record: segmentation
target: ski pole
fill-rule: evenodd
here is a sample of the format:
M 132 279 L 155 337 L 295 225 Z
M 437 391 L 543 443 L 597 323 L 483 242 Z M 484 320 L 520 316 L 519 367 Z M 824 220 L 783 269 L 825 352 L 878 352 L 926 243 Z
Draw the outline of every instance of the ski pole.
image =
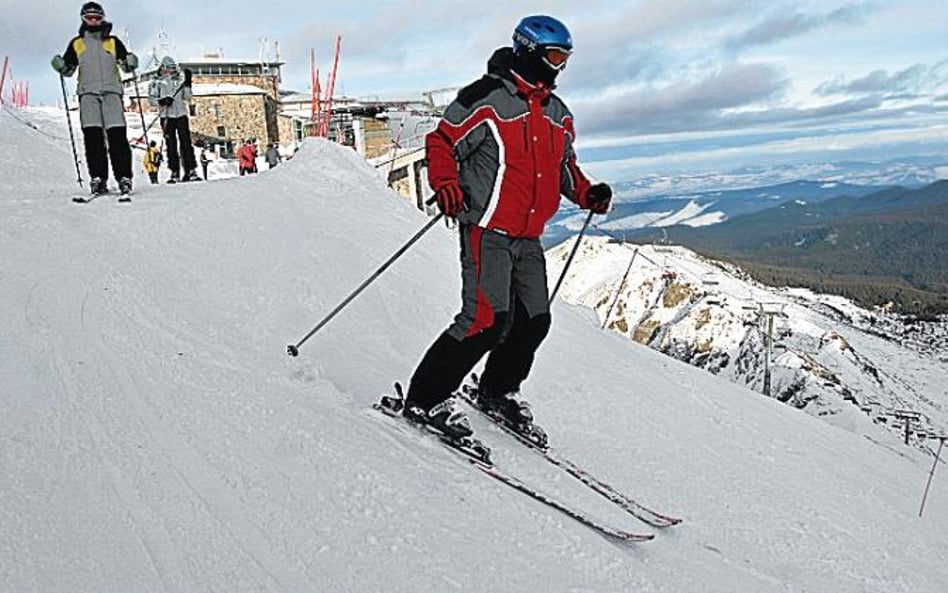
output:
M 556 284 L 554 289 L 549 298 L 549 302 L 551 305 L 562 283 L 582 240 L 582 238 L 591 220 L 594 213 L 591 209 L 587 216 L 570 254 Z
M 139 88 L 137 71 L 133 70 L 132 73 L 137 97 L 138 109 L 140 116 L 143 133 L 142 132 L 141 141 L 142 145 L 147 147 L 147 143 L 145 121 L 142 104 L 142 96 Z
M 81 188 L 83 184 L 80 170 L 78 153 L 77 152 L 68 104 L 65 82 L 63 75 L 59 74 L 64 102 L 64 109 L 66 114 L 72 150 L 77 176 L 77 182 Z
M 930 472 L 923 496 L 919 512 L 919 517 L 922 516 L 923 511 L 933 476 L 944 444 L 947 437 L 943 436 L 939 438 L 940 442 L 939 447 L 936 453 L 932 468 Z
M 355 290 L 338 305 L 298 342 L 287 346 L 287 353 L 291 356 L 295 357 L 299 355 L 299 349 L 304 343 L 324 326 L 341 311 L 405 252 L 442 218 L 444 214 L 440 213 L 434 217 L 406 243 L 397 251 Z M 435 198 L 431 198 L 426 204 L 431 204 Z

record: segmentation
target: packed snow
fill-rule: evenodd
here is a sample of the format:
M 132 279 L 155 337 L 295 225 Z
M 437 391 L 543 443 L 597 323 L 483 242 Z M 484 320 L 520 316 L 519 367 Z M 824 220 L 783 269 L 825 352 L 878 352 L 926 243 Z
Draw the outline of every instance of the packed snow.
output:
M 205 591 L 424 591 L 937 593 L 948 583 L 948 470 L 938 466 L 923 518 L 917 517 L 921 494 L 932 463 L 931 454 L 841 429 L 604 330 L 585 307 L 555 302 L 553 327 L 524 390 L 557 449 L 634 498 L 685 520 L 644 545 L 621 546 L 489 478 L 417 431 L 405 431 L 369 407 L 395 380 L 406 380 L 429 343 L 447 325 L 460 300 L 455 231 L 438 224 L 291 359 L 285 345 L 295 342 L 426 223 L 427 218 L 385 186 L 382 176 L 349 149 L 316 139 L 307 140 L 292 161 L 257 176 L 153 187 L 138 173 L 132 204 L 118 204 L 112 195 L 81 206 L 68 200 L 78 189 L 65 123 L 24 112 L 0 110 L 0 249 L 4 255 L 0 275 L 0 385 L 0 592 Z M 497 462 L 534 485 L 626 530 L 655 531 L 613 507 L 481 421 L 475 430 L 494 449 Z

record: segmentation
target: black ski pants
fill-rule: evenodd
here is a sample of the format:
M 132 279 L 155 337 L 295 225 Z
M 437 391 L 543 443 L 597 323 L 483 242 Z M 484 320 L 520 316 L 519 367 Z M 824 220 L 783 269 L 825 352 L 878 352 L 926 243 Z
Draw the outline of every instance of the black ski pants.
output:
M 132 178 L 132 160 L 131 149 L 127 139 L 125 127 L 113 127 L 104 132 L 102 127 L 84 127 L 82 130 L 84 141 L 86 158 L 89 175 L 93 178 L 98 177 L 104 181 L 109 179 L 109 160 L 116 179 Z
M 451 326 L 441 334 L 429 348 L 412 377 L 407 398 L 408 404 L 428 409 L 451 396 L 459 387 L 466 376 L 486 353 L 490 352 L 480 384 L 483 391 L 496 396 L 518 390 L 532 368 L 536 351 L 549 332 L 551 321 L 549 310 L 545 259 L 538 239 L 511 238 L 473 226 L 462 225 L 460 229 L 462 274 L 462 309 Z
M 179 176 L 181 172 L 180 168 L 183 163 L 185 174 L 195 170 L 197 166 L 190 132 L 189 120 L 187 115 L 175 118 L 163 118 L 161 122 L 167 148 L 168 166 L 173 176 Z

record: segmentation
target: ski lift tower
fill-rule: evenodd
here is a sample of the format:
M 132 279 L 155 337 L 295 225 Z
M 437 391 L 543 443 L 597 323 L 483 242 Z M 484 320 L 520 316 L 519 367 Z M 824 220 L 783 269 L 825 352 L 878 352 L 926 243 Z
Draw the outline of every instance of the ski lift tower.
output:
M 784 309 L 786 305 L 783 303 L 768 303 L 760 302 L 758 310 L 758 324 L 764 329 L 765 345 L 765 360 L 764 383 L 763 394 L 769 398 L 771 395 L 771 371 L 774 341 L 773 337 L 774 323 L 774 317 L 787 317 Z
M 904 441 L 906 445 L 908 445 L 910 436 L 912 429 L 913 423 L 917 423 L 921 419 L 921 415 L 918 411 L 903 409 L 898 409 L 893 412 L 893 416 L 903 421 L 904 435 Z

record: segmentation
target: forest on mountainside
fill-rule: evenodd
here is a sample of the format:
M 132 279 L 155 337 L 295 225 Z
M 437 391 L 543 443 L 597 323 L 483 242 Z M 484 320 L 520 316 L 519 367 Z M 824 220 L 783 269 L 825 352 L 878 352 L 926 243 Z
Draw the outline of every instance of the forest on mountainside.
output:
M 892 188 L 862 197 L 845 196 L 814 204 L 794 200 L 770 209 L 735 217 L 720 224 L 697 228 L 678 226 L 666 228 L 670 242 L 684 245 L 710 257 L 731 261 L 743 267 L 759 281 L 773 285 L 803 286 L 817 291 L 846 296 L 864 306 L 877 306 L 892 302 L 903 313 L 936 313 L 948 311 L 948 182 L 942 181 L 917 189 Z

